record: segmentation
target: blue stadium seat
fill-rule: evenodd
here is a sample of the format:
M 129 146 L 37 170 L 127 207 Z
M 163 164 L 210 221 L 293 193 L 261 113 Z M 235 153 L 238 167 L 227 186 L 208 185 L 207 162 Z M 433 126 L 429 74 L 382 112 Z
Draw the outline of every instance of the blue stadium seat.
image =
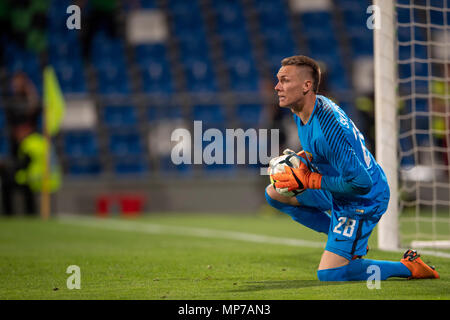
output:
M 366 10 L 368 6 L 372 4 L 371 1 L 367 0 L 353 1 L 355 0 L 335 0 L 337 6 L 338 6 L 343 10 Z
M 144 157 L 137 157 L 123 156 L 121 157 L 114 157 L 113 161 L 114 165 L 114 173 L 121 175 L 129 175 L 140 174 L 144 173 L 148 171 L 148 166 Z
M 230 57 L 243 56 L 247 55 L 250 56 L 251 48 L 249 48 L 250 39 L 246 33 L 237 32 L 233 31 L 225 31 L 221 33 L 222 45 L 224 52 L 225 59 L 229 59 Z
M 412 76 L 411 65 L 408 63 L 402 64 L 404 63 L 401 63 L 397 65 L 398 71 L 398 75 L 400 79 L 403 79 L 408 78 Z
M 225 125 L 225 114 L 223 106 L 217 105 L 197 105 L 193 107 L 193 121 L 202 121 L 204 127 L 215 127 L 213 126 L 221 127 Z
M 262 105 L 258 104 L 241 104 L 236 107 L 236 117 L 241 126 L 246 127 L 250 127 L 257 128 L 260 122 L 263 109 Z
M 333 29 L 332 17 L 331 13 L 327 11 L 317 11 L 313 12 L 309 12 L 300 14 L 300 19 L 302 27 L 302 31 L 308 33 L 312 32 L 316 30 L 323 30 L 323 33 L 327 33 L 329 32 L 333 33 L 334 27 Z
M 296 51 L 296 47 L 290 33 L 288 32 L 281 38 L 279 33 L 274 31 L 267 31 L 264 36 L 265 45 L 268 59 L 279 66 L 281 59 L 286 57 L 295 55 Z
M 204 29 L 203 20 L 201 14 L 200 15 L 201 9 L 197 1 L 195 0 L 189 1 L 171 0 L 168 4 L 171 13 L 173 18 L 174 27 L 174 31 L 177 36 L 181 36 L 186 33 L 193 34 L 197 34 L 204 33 Z
M 373 37 L 367 34 L 363 33 L 358 36 L 356 36 L 351 39 L 351 43 L 353 51 L 354 56 L 358 57 L 359 56 L 369 56 L 373 55 Z
M 204 33 L 204 27 L 203 22 L 201 16 L 199 18 L 198 12 L 193 9 L 194 8 L 189 8 L 188 11 L 174 15 L 174 28 L 175 34 L 179 35 L 183 35 L 186 31 L 199 33 Z
M 143 154 L 143 150 L 141 142 L 141 135 L 137 132 L 111 132 L 109 139 L 109 149 L 112 155 L 117 156 L 137 156 Z
M 216 22 L 219 30 L 240 30 L 245 29 L 245 19 L 242 7 L 239 1 L 233 0 L 231 1 L 214 1 L 213 5 L 217 16 Z
M 106 64 L 97 66 L 98 84 L 98 88 L 100 93 L 105 94 L 130 94 L 130 86 L 127 74 L 125 67 L 121 65 L 109 64 Z
M 259 82 L 258 78 L 259 76 L 257 71 L 250 60 L 239 58 L 228 61 L 228 67 L 230 75 L 230 80 L 232 89 L 238 91 L 259 91 Z
M 136 126 L 138 122 L 137 120 L 137 116 L 135 108 L 131 106 L 105 106 L 103 109 L 103 115 L 104 123 L 109 127 L 132 127 Z
M 140 70 L 142 75 L 142 79 L 143 89 L 146 93 L 169 94 L 173 92 L 173 82 L 172 77 L 168 63 L 163 63 L 155 61 L 149 63 L 146 65 L 141 65 Z
M 83 67 L 80 61 L 75 60 L 69 63 L 62 60 L 63 61 L 56 62 L 53 66 L 55 70 L 61 89 L 65 93 L 86 93 L 87 91 L 86 84 Z
M 311 34 L 308 35 L 307 41 L 309 49 L 312 55 L 314 56 L 318 54 L 325 54 L 330 52 L 330 48 L 335 48 L 334 50 L 339 47 L 336 39 L 333 33 L 321 35 L 311 33 Z
M 145 65 L 151 62 L 155 61 L 163 63 L 167 61 L 167 50 L 165 45 L 160 43 L 155 44 L 140 44 L 135 47 L 135 53 L 136 61 L 141 65 Z
M 112 38 L 107 35 L 103 30 L 99 30 L 95 35 L 92 42 L 91 53 L 91 57 L 93 65 L 104 64 L 118 64 L 125 65 L 124 46 L 123 41 L 119 38 Z
M 81 64 L 81 47 L 80 43 L 77 38 L 69 37 L 65 34 L 54 33 L 56 34 L 50 34 L 48 38 L 49 59 L 52 64 L 58 63 L 62 61 L 67 63 L 71 63 L 74 61 Z
M 267 0 L 261 1 L 255 1 L 255 8 L 258 13 L 260 25 L 262 33 L 266 33 L 268 31 L 277 30 L 281 34 L 285 35 L 291 33 L 289 29 L 288 24 L 289 19 L 286 13 L 287 9 L 282 1 L 277 1 Z
M 100 174 L 102 170 L 100 160 L 97 158 L 89 159 L 83 158 L 78 159 L 71 159 L 68 164 L 67 167 L 68 174 L 75 176 L 94 176 Z
M 214 74 L 211 63 L 207 60 L 196 59 L 185 63 L 186 81 L 187 79 L 188 90 L 192 92 L 217 92 L 217 86 Z
M 64 152 L 67 157 L 72 158 L 90 158 L 97 157 L 99 152 L 98 149 L 98 143 L 97 138 L 95 133 L 91 131 L 70 131 L 64 133 Z
M 172 105 L 165 105 L 163 106 L 150 106 L 148 109 L 147 113 L 147 117 L 148 121 L 152 122 L 156 122 L 162 120 L 169 120 L 182 119 L 183 117 L 183 113 L 181 107 Z
M 181 58 L 184 60 L 188 60 L 194 58 L 200 58 L 200 57 L 204 58 L 208 57 L 209 50 L 208 45 L 206 41 L 206 36 L 203 34 L 189 34 L 187 33 L 179 37 L 179 46 L 182 54 Z
M 70 0 L 61 0 L 59 1 L 50 1 L 50 4 L 47 15 L 47 24 L 50 31 L 49 34 L 63 30 L 72 31 L 67 29 L 66 23 L 68 16 L 67 11 L 66 13 L 68 7 L 74 3 Z

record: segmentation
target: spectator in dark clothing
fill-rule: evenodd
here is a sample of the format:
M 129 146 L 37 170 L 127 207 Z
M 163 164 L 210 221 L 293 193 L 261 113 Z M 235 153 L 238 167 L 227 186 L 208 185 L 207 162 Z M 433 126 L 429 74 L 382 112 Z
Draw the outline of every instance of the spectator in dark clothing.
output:
M 25 168 L 29 165 L 30 159 L 26 157 L 24 158 L 19 158 L 18 154 L 20 142 L 30 134 L 36 131 L 38 119 L 42 109 L 37 91 L 34 85 L 25 73 L 19 72 L 12 77 L 11 86 L 11 93 L 5 104 L 6 110 L 7 125 L 9 130 L 10 148 L 11 158 L 0 163 L 0 173 L 2 189 L 2 205 L 3 213 L 7 215 L 12 215 L 16 211 L 13 205 L 14 192 L 18 191 L 23 195 L 25 206 L 25 212 L 29 215 L 37 213 L 33 191 L 26 185 L 21 185 L 16 182 L 16 173 L 20 170 Z
M 83 58 L 87 60 L 90 58 L 92 43 L 94 37 L 98 30 L 104 28 L 108 35 L 113 38 L 118 36 L 117 24 L 118 4 L 116 0 L 81 0 L 76 3 L 80 6 L 82 12 L 81 33 L 81 37 Z

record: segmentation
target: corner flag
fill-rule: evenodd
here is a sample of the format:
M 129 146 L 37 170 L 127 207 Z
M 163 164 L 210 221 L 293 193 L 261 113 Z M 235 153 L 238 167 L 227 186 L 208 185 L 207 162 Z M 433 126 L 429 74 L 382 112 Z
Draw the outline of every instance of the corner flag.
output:
M 44 123 L 46 127 L 49 136 L 53 136 L 58 133 L 62 121 L 64 116 L 65 110 L 65 103 L 64 98 L 62 93 L 55 73 L 53 67 L 49 66 L 45 66 L 43 74 L 43 106 L 45 109 L 45 119 Z
M 64 98 L 62 93 L 55 73 L 53 67 L 49 66 L 45 66 L 43 73 L 43 136 L 47 146 L 48 146 L 44 161 L 42 182 L 41 203 L 41 217 L 46 221 L 50 215 L 50 193 L 51 189 L 50 172 L 50 159 L 51 137 L 58 133 L 65 113 L 65 105 Z

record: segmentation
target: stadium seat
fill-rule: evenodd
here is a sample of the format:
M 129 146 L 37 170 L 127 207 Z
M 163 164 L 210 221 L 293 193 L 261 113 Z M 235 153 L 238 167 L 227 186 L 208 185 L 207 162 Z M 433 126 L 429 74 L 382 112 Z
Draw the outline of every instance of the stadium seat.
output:
M 263 34 L 269 31 L 269 32 L 275 30 L 279 31 L 279 34 L 286 35 L 290 35 L 291 33 L 289 29 L 288 24 L 289 19 L 286 13 L 287 9 L 284 2 L 280 1 L 265 0 L 261 1 L 255 1 L 255 10 L 259 17 L 259 23 L 261 30 Z
M 225 126 L 225 115 L 223 107 L 218 105 L 197 105 L 193 107 L 193 121 L 202 121 L 205 127 L 212 126 Z
M 187 33 L 179 37 L 179 45 L 182 55 L 181 57 L 184 61 L 195 58 L 200 58 L 207 59 L 209 50 L 205 35 L 201 33 L 199 34 L 193 34 L 195 33 L 189 34 Z
M 221 33 L 220 36 L 222 41 L 222 45 L 224 52 L 225 59 L 229 59 L 233 57 L 240 56 L 250 56 L 252 50 L 249 46 L 250 40 L 247 33 L 242 33 L 228 30 Z
M 241 126 L 246 128 L 248 127 L 252 127 L 256 128 L 259 124 L 260 123 L 263 109 L 262 105 L 258 104 L 241 104 L 236 107 L 236 117 Z
M 147 116 L 148 121 L 152 122 L 156 121 L 165 120 L 169 120 L 182 119 L 183 115 L 181 107 L 177 106 L 170 105 L 167 105 L 163 106 L 152 106 L 148 107 Z
M 109 137 L 109 149 L 112 155 L 117 156 L 137 156 L 143 154 L 143 150 L 141 142 L 141 138 L 138 132 L 124 132 L 123 133 L 121 129 L 120 132 L 112 132 Z
M 145 93 L 169 94 L 173 92 L 173 82 L 171 72 L 168 64 L 163 62 L 153 61 L 146 64 L 142 64 L 140 67 L 142 78 L 143 89 Z
M 217 87 L 214 72 L 213 72 L 211 63 L 207 60 L 193 59 L 185 63 L 184 70 L 185 68 L 186 78 L 187 82 L 189 91 L 199 93 L 203 93 L 207 92 L 209 93 L 217 91 Z
M 144 158 L 139 156 L 140 157 L 121 156 L 123 157 L 114 157 L 113 161 L 114 171 L 116 173 L 119 175 L 133 175 L 140 174 L 144 173 L 148 171 L 148 166 Z
M 245 19 L 241 5 L 239 2 L 240 1 L 233 0 L 229 1 L 215 1 L 213 5 L 214 6 L 217 17 L 216 21 L 218 29 L 223 30 L 240 30 L 245 28 Z
M 74 61 L 77 63 L 81 63 L 81 46 L 77 38 L 69 37 L 65 34 L 56 33 L 50 35 L 48 40 L 49 52 L 49 59 L 52 64 L 61 63 L 61 62 L 70 63 Z
M 100 174 L 102 170 L 100 161 L 98 158 L 90 159 L 80 158 L 82 159 L 71 159 L 67 166 L 67 173 L 73 176 L 94 176 Z
M 228 68 L 230 75 L 231 88 L 236 91 L 242 92 L 243 91 L 259 91 L 259 82 L 258 78 L 259 76 L 256 68 L 252 65 L 252 61 L 250 60 L 239 58 L 228 61 Z
M 273 31 L 269 31 L 264 34 L 263 38 L 264 38 L 267 57 L 271 62 L 271 63 L 279 66 L 282 59 L 286 57 L 295 55 L 297 50 L 290 32 L 286 32 L 285 37 L 280 37 L 280 33 Z
M 135 55 L 137 63 L 144 66 L 150 62 L 156 61 L 162 63 L 167 61 L 167 49 L 165 45 L 161 43 L 157 43 L 155 44 L 140 44 L 135 47 Z
M 64 132 L 64 152 L 67 157 L 72 158 L 91 158 L 96 157 L 99 155 L 97 138 L 95 133 L 91 131 L 70 131 L 68 132 Z
M 63 93 L 80 93 L 82 94 L 87 92 L 86 84 L 85 80 L 84 71 L 81 62 L 75 60 L 70 63 L 66 62 L 62 60 L 58 60 L 53 66 Z
M 98 88 L 100 93 L 105 94 L 130 94 L 130 86 L 125 66 L 121 65 L 109 64 L 110 63 L 97 66 L 98 84 Z
M 67 172 L 71 175 L 95 175 L 101 173 L 101 165 L 99 156 L 98 143 L 95 132 L 89 131 L 71 131 L 63 133 L 64 153 L 68 160 L 67 163 Z
M 130 106 L 107 106 L 103 108 L 103 118 L 105 125 L 112 128 L 117 127 L 133 127 L 138 124 L 136 111 L 134 107 Z

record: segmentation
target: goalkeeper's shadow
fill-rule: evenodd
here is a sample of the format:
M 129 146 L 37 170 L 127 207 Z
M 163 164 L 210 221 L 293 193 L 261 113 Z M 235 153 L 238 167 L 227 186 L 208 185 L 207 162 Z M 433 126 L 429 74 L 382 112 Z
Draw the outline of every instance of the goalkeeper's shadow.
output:
M 351 284 L 360 285 L 366 282 L 343 282 L 345 281 L 337 282 L 322 282 L 318 280 L 282 280 L 272 281 L 269 280 L 265 281 L 250 281 L 242 283 L 242 285 L 234 290 L 230 290 L 230 292 L 247 292 L 268 290 L 285 289 L 299 289 L 311 287 L 330 286 L 348 285 Z

